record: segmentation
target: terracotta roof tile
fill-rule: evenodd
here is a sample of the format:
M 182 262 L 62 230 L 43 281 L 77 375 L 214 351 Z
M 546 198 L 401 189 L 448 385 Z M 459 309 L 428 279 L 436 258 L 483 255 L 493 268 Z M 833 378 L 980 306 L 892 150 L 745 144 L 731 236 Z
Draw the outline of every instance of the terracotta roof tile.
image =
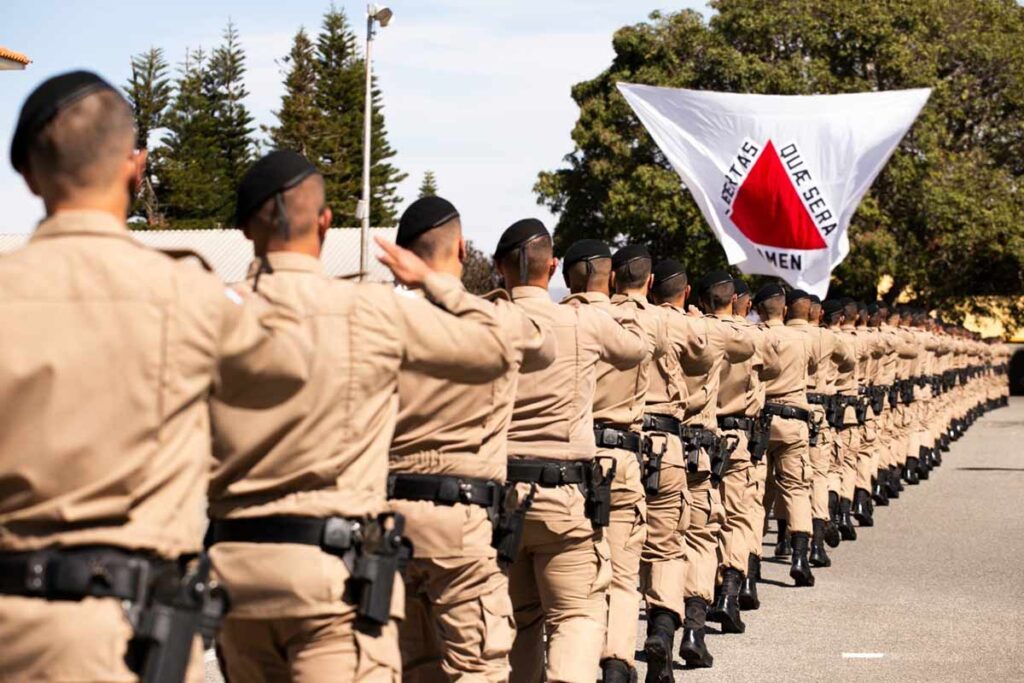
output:
M 32 61 L 25 55 L 6 48 L 0 45 L 0 58 L 4 58 L 16 62 L 27 65 Z

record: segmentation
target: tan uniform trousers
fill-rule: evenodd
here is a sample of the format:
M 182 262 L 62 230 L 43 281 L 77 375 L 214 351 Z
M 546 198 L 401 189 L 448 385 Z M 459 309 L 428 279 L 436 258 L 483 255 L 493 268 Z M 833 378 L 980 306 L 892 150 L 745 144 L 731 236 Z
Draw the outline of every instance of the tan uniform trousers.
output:
M 598 449 L 599 457 L 610 456 L 616 459 L 616 475 L 612 485 L 610 525 L 604 531 L 611 557 L 612 575 L 608 593 L 608 609 L 607 638 L 601 659 L 615 658 L 634 665 L 636 644 L 635 627 L 638 616 L 641 597 L 638 587 L 641 556 L 647 533 L 647 514 L 641 467 L 635 453 L 620 450 Z
M 820 429 L 816 445 L 812 447 L 808 445 L 808 454 L 811 467 L 811 514 L 814 519 L 828 519 L 828 490 L 829 472 L 832 464 L 833 454 L 834 433 L 826 421 L 826 413 L 824 407 L 816 404 L 811 406 L 814 419 L 819 421 Z
M 853 424 L 845 427 L 837 432 L 835 441 L 836 459 L 839 463 L 838 472 L 830 472 L 829 490 L 838 494 L 841 499 L 853 500 L 857 479 L 857 470 L 862 429 L 859 425 Z
M 0 681 L 14 683 L 35 681 L 62 682 L 102 681 L 106 682 L 137 681 L 137 676 L 126 666 L 124 658 L 133 633 L 119 600 L 106 598 L 87 598 L 81 601 L 50 601 L 39 598 L 0 596 Z M 187 679 L 190 683 L 202 683 L 204 674 L 202 639 L 197 638 L 189 664 Z
M 750 531 L 751 535 L 747 542 L 750 552 L 762 559 L 763 545 L 763 539 L 767 517 L 766 496 L 767 482 L 769 467 L 767 454 L 757 462 L 752 464 L 752 473 L 755 486 L 755 500 L 757 504 L 754 509 L 752 527 Z
M 648 533 L 643 547 L 640 571 L 640 587 L 649 614 L 654 607 L 674 612 L 682 620 L 686 571 L 686 548 L 684 535 L 690 523 L 691 499 L 687 484 L 687 472 L 681 442 L 678 435 L 648 431 L 656 451 L 665 446 L 658 493 L 647 497 L 647 516 Z
M 910 431 L 911 419 L 909 413 L 911 407 L 901 402 L 892 410 L 893 416 L 893 433 L 894 437 L 893 464 L 901 467 L 905 464 L 909 451 Z
M 718 554 L 718 542 L 719 534 L 724 518 L 724 511 L 717 488 L 712 486 L 710 472 L 688 473 L 687 477 L 692 505 L 689 523 L 684 536 L 686 544 L 686 579 L 684 593 L 686 598 L 699 597 L 710 603 L 713 598 L 719 561 Z M 708 457 L 702 453 L 701 461 Z
M 740 441 L 730 457 L 719 486 L 720 497 L 724 511 L 724 520 L 721 526 L 719 541 L 720 564 L 722 569 L 732 568 L 746 575 L 749 554 L 754 552 L 750 542 L 756 535 L 759 545 L 762 520 L 758 510 L 762 503 L 758 496 L 760 488 L 757 479 L 756 466 L 751 463 L 748 434 L 740 430 L 723 430 L 722 435 L 733 435 Z
M 775 484 L 778 501 L 775 507 L 779 510 L 781 518 L 787 519 L 790 533 L 811 533 L 811 467 L 808 442 L 808 424 L 802 420 L 786 419 L 776 416 L 772 420 L 771 432 L 767 456 L 770 470 L 769 477 Z M 771 501 L 765 500 L 766 509 Z M 772 499 L 772 494 L 768 492 L 767 497 Z
M 871 492 L 872 488 L 872 480 L 879 466 L 880 452 L 878 435 L 880 420 L 869 413 L 869 417 L 861 428 L 861 436 L 858 449 L 857 473 L 855 487 Z
M 511 680 L 524 683 L 547 681 L 551 683 L 572 683 L 595 680 L 606 637 L 607 609 L 607 590 L 611 580 L 610 551 L 601 531 L 595 531 L 584 515 L 584 497 L 576 485 L 539 489 L 534 505 L 534 511 L 543 503 L 547 509 L 559 500 L 565 511 L 560 519 L 544 519 L 527 516 L 518 556 L 508 572 L 517 633 L 510 656 Z

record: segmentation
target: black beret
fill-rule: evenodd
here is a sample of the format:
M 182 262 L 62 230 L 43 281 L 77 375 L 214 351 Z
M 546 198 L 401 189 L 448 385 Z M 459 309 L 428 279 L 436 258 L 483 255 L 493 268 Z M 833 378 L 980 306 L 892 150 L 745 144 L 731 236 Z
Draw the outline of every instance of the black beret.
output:
M 822 302 L 822 310 L 826 316 L 831 316 L 841 311 L 845 308 L 842 300 L 828 299 Z
M 235 220 L 235 225 L 240 226 L 269 199 L 278 193 L 294 187 L 310 176 L 318 172 L 315 166 L 305 157 L 297 152 L 286 150 L 278 150 L 269 153 L 254 163 L 243 176 L 238 187 Z
M 599 240 L 593 239 L 581 239 L 571 244 L 566 251 L 563 257 L 563 270 L 569 268 L 577 263 L 597 259 L 607 259 L 611 258 L 611 251 L 607 244 Z
M 838 302 L 843 306 L 856 305 L 856 301 L 850 297 L 842 297 Z
M 867 304 L 863 302 L 859 301 L 855 303 L 859 312 L 863 312 L 868 310 Z
M 673 259 L 666 259 L 655 264 L 652 270 L 655 285 L 658 285 L 674 277 L 681 276 L 685 277 L 686 273 L 684 266 L 679 262 Z
M 494 257 L 500 257 L 539 237 L 544 236 L 550 237 L 550 233 L 539 219 L 529 218 L 516 221 L 504 231 L 495 250 Z
M 29 145 L 37 134 L 63 109 L 91 94 L 103 90 L 118 92 L 112 85 L 94 73 L 86 71 L 72 71 L 49 78 L 30 93 L 22 106 L 11 144 L 10 160 L 15 170 L 20 169 L 26 164 Z
M 743 280 L 739 278 L 733 278 L 734 285 L 737 296 L 741 296 L 749 294 L 750 290 L 748 284 Z
M 771 283 L 762 287 L 755 295 L 753 299 L 753 303 L 756 307 L 768 299 L 780 296 L 785 296 L 785 291 L 779 284 Z
M 727 282 L 733 282 L 734 278 L 723 270 L 716 270 L 708 273 L 700 280 L 697 286 L 697 291 L 700 293 L 708 291 L 713 286 Z
M 810 294 L 808 298 L 810 299 L 811 303 L 815 305 L 819 305 L 822 303 L 821 299 L 817 296 L 818 295 Z
M 805 291 L 801 289 L 792 289 L 786 296 L 786 304 L 791 305 L 795 302 L 802 299 L 810 299 L 810 295 Z
M 396 236 L 396 245 L 405 247 L 412 243 L 419 235 L 441 226 L 458 217 L 459 213 L 449 201 L 437 196 L 428 196 L 416 200 L 402 214 Z
M 870 303 L 865 306 L 865 310 L 871 315 L 878 313 L 879 307 L 877 303 Z
M 638 244 L 634 244 L 625 246 L 617 250 L 612 258 L 612 265 L 615 270 L 631 262 L 640 259 L 651 259 L 650 253 L 645 246 Z
M 880 310 L 890 311 L 892 307 L 883 300 L 876 301 L 876 307 Z

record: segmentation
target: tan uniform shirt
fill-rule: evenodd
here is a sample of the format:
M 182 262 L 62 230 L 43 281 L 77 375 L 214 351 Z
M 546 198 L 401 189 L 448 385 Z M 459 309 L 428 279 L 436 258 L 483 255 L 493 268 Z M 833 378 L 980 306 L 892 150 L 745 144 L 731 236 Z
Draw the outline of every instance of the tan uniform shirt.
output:
M 104 544 L 150 550 L 169 557 L 199 551 L 205 522 L 204 499 L 211 451 L 207 399 L 212 393 L 226 400 L 245 400 L 236 390 L 257 376 L 268 382 L 267 402 L 277 401 L 298 389 L 308 373 L 309 347 L 293 313 L 264 306 L 258 299 L 245 303 L 208 272 L 175 261 L 134 241 L 122 222 L 103 212 L 67 211 L 43 221 L 25 248 L 0 258 L 0 466 L 0 550 L 28 550 L 53 545 Z
M 723 323 L 740 329 L 751 335 L 755 344 L 755 353 L 744 361 L 722 364 L 718 404 L 718 415 L 756 417 L 763 407 L 765 400 L 765 378 L 777 375 L 781 368 L 779 356 L 781 344 L 779 340 L 769 338 L 762 327 L 755 325 L 741 316 L 734 316 L 722 319 Z
M 765 324 L 768 337 L 780 345 L 780 369 L 779 374 L 766 382 L 766 402 L 775 402 L 807 409 L 806 390 L 809 371 L 814 367 L 814 357 L 810 335 L 798 325 L 788 325 L 779 320 L 769 320 Z M 807 322 L 803 321 L 803 327 L 807 328 Z
M 817 369 L 814 386 L 808 386 L 809 391 L 829 395 L 836 393 L 838 378 L 841 371 L 848 372 L 855 368 L 856 361 L 854 349 L 844 336 L 828 328 L 810 326 L 817 338 L 815 346 L 815 353 L 817 360 Z
M 699 319 L 681 314 L 677 309 L 666 303 L 654 308 L 654 312 L 662 318 L 670 346 L 668 352 L 654 360 L 654 367 L 646 396 L 645 412 L 653 414 L 668 416 L 681 420 L 684 416 L 687 387 L 683 376 L 682 363 L 687 359 L 694 359 L 705 354 L 708 347 L 707 329 L 706 325 L 698 324 Z
M 691 399 L 687 403 L 687 415 L 684 421 L 687 425 L 701 426 L 707 429 L 717 429 L 717 416 L 722 375 L 725 367 L 732 364 L 741 364 L 751 359 L 756 351 L 756 338 L 747 327 L 735 324 L 731 316 L 720 318 L 714 315 L 706 315 L 699 319 L 707 326 L 708 352 L 694 364 L 684 361 L 683 366 Z

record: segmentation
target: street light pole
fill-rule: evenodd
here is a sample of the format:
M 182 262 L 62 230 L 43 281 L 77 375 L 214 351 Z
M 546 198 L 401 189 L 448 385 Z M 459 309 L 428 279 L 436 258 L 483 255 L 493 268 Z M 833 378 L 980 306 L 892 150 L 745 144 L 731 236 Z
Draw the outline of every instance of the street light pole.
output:
M 372 74 L 371 51 L 375 30 L 375 21 L 383 27 L 388 25 L 394 13 L 388 8 L 368 4 L 365 55 L 365 87 L 362 195 L 357 207 L 357 216 L 361 221 L 359 278 L 361 282 L 367 273 L 370 218 L 370 190 L 372 109 Z

